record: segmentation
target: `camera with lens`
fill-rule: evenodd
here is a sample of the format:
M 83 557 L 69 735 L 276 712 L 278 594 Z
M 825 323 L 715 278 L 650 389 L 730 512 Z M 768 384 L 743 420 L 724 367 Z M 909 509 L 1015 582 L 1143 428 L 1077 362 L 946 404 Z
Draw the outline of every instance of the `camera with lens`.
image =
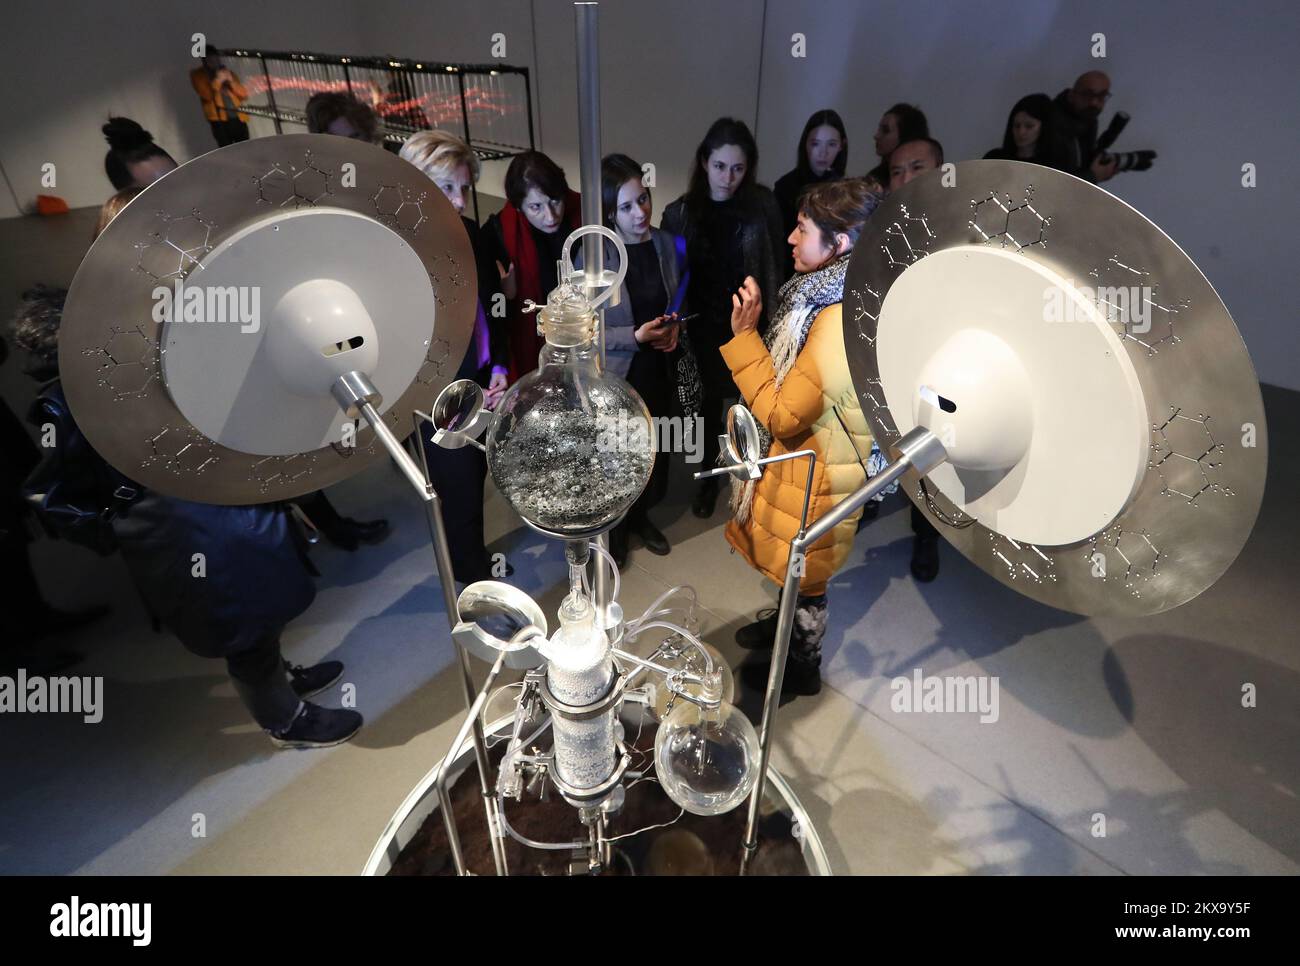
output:
M 1115 142 L 1130 120 L 1130 116 L 1124 112 L 1117 112 L 1106 129 L 1098 138 L 1096 144 L 1097 152 L 1093 159 L 1113 160 L 1116 164 L 1116 173 L 1126 171 L 1144 171 L 1150 168 L 1157 155 L 1155 151 L 1146 149 L 1128 152 L 1109 152 L 1109 148 Z

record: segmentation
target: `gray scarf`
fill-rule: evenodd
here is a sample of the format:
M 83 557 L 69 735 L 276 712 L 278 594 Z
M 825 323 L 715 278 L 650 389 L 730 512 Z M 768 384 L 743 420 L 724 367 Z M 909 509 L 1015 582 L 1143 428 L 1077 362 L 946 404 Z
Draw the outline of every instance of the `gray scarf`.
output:
M 815 318 L 822 309 L 842 301 L 846 275 L 850 256 L 845 253 L 820 269 L 795 275 L 779 289 L 777 310 L 769 316 L 772 321 L 763 339 L 772 359 L 776 388 L 780 388 L 803 348 Z M 742 482 L 732 477 L 731 505 L 736 520 L 743 524 L 751 512 L 755 481 Z M 759 422 L 758 429 L 761 458 L 769 455 L 772 438 L 766 426 Z

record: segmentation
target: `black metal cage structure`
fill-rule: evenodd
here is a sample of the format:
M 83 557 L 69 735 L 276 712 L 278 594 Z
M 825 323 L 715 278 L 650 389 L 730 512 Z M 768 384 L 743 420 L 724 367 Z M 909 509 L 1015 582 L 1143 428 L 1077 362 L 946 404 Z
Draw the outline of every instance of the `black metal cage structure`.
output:
M 223 48 L 223 60 L 240 78 L 249 95 L 240 109 L 249 116 L 270 120 L 276 134 L 306 131 L 306 103 L 315 93 L 346 92 L 372 108 L 379 118 L 382 141 L 396 145 L 420 130 L 441 129 L 459 134 L 483 161 L 506 159 L 535 147 L 530 75 L 528 68 L 501 64 L 469 64 L 291 51 L 268 51 L 239 47 Z M 473 200 L 477 216 L 477 192 Z

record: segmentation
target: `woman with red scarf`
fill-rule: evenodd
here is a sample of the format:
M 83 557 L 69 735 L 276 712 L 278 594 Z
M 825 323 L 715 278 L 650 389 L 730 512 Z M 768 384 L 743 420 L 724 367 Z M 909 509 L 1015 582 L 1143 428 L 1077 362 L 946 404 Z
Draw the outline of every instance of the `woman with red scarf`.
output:
M 544 340 L 537 333 L 536 315 L 522 312 L 526 299 L 542 305 L 557 284 L 557 263 L 561 257 L 564 239 L 581 224 L 580 196 L 569 188 L 563 171 L 549 156 L 529 150 L 513 158 L 504 180 L 507 203 L 501 212 L 489 218 L 482 236 L 501 273 L 508 343 L 508 375 L 511 383 L 536 368 Z M 498 306 L 485 306 L 490 315 L 498 315 Z

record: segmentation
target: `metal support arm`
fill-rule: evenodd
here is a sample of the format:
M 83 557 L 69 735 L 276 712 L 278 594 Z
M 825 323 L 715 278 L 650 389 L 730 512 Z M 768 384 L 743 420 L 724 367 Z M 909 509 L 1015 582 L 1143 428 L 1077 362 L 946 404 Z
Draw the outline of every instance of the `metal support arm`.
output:
M 924 475 L 946 460 L 946 453 L 937 436 L 922 427 L 917 427 L 900 439 L 893 451 L 895 461 L 809 526 L 806 520 L 811 491 L 812 471 L 810 467 L 800 531 L 791 544 L 778 615 L 778 620 L 760 730 L 760 752 L 758 776 L 749 800 L 741 870 L 743 875 L 757 846 L 757 823 L 770 759 L 771 743 L 790 643 L 804 555 L 809 548 L 873 497 L 886 489 L 911 468 Z

